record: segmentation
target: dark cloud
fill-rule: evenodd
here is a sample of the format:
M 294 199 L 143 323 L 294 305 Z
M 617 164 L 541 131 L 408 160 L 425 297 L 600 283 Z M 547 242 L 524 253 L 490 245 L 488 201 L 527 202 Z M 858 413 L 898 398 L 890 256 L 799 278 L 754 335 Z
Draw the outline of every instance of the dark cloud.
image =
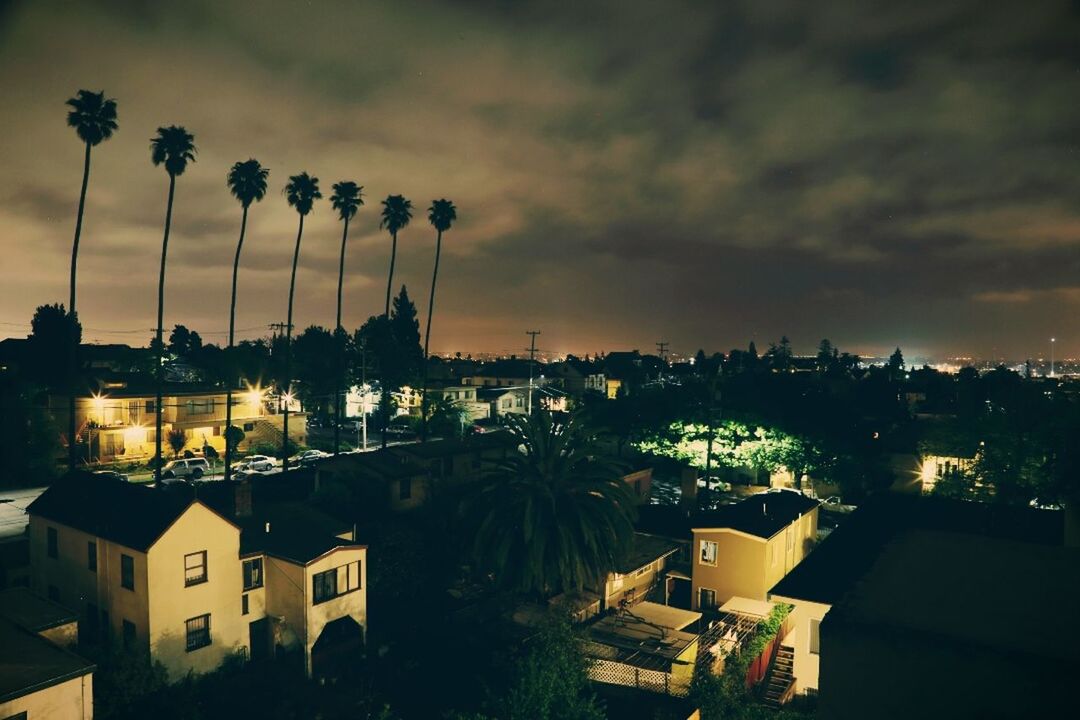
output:
M 389 242 L 377 228 L 378 200 L 399 191 L 414 199 L 418 215 L 402 235 L 398 275 L 422 299 L 429 281 L 433 238 L 422 212 L 432 197 L 454 198 L 461 220 L 448 236 L 434 347 L 443 350 L 517 350 L 524 325 L 541 326 L 550 349 L 588 351 L 624 346 L 647 348 L 661 335 L 683 350 L 726 348 L 755 336 L 759 345 L 786 332 L 807 351 L 822 335 L 866 353 L 900 344 L 929 353 L 1029 353 L 1053 333 L 1068 351 L 1070 322 L 1080 308 L 1077 274 L 1080 239 L 1080 105 L 1080 6 L 1067 0 L 1015 3 L 966 0 L 908 3 L 856 0 L 699 3 L 606 0 L 572 3 L 462 1 L 172 3 L 102 1 L 81 4 L 0 2 L 0 80 L 6 95 L 0 144 L 0 236 L 9 257 L 0 268 L 0 322 L 26 322 L 35 304 L 66 297 L 67 259 L 82 153 L 63 121 L 63 100 L 80 87 L 104 88 L 120 101 L 120 132 L 96 151 L 80 267 L 81 313 L 90 327 L 118 329 L 151 325 L 166 178 L 148 163 L 147 140 L 159 124 L 183 123 L 195 132 L 200 158 L 179 181 L 166 316 L 208 332 L 222 327 L 239 210 L 222 183 L 231 162 L 255 156 L 272 169 L 268 197 L 253 209 L 241 275 L 240 327 L 258 327 L 282 319 L 296 218 L 279 193 L 287 176 L 305 168 L 321 178 L 326 194 L 337 179 L 356 178 L 369 200 L 352 227 L 346 321 L 356 325 L 381 306 Z M 298 282 L 298 323 L 327 323 L 333 312 L 338 225 L 324 200 L 307 223 Z

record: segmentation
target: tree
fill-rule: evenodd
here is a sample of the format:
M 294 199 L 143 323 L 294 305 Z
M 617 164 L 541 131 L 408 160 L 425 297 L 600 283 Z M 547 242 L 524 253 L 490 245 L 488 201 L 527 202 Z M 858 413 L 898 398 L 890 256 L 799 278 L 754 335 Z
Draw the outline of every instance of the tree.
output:
M 44 384 L 55 387 L 58 379 L 66 376 L 64 372 L 69 344 L 73 342 L 77 344 L 81 343 L 81 326 L 77 318 L 67 312 L 62 304 L 45 304 L 37 307 L 31 321 L 31 333 L 28 339 L 27 349 L 29 362 L 26 371 L 27 376 Z
M 70 269 L 68 308 L 73 319 L 77 319 L 76 292 L 77 260 L 90 170 L 91 149 L 111 137 L 118 128 L 117 117 L 117 105 L 115 100 L 105 98 L 104 91 L 96 93 L 80 89 L 75 96 L 65 102 L 70 108 L 67 117 L 68 126 L 74 128 L 77 136 L 85 145 L 84 167 L 73 242 Z M 68 459 L 69 469 L 75 469 L 76 461 L 74 438 L 76 434 L 75 415 L 76 374 L 79 339 L 69 338 L 67 343 L 68 373 L 68 432 L 69 438 Z
M 240 202 L 242 209 L 242 221 L 233 266 L 230 301 L 229 324 L 226 365 L 228 374 L 226 380 L 226 440 L 224 478 L 227 482 L 231 475 L 232 453 L 235 444 L 229 441 L 229 432 L 232 428 L 232 393 L 236 378 L 235 368 L 232 363 L 233 358 L 235 318 L 238 270 L 242 247 L 244 242 L 249 208 L 252 203 L 260 201 L 265 195 L 269 170 L 265 168 L 254 158 L 243 162 L 235 162 L 227 175 L 226 182 L 232 195 Z
M 189 359 L 196 354 L 202 349 L 203 345 L 201 337 L 197 332 L 190 330 L 181 324 L 177 324 L 170 334 L 167 346 L 167 349 L 171 354 Z
M 0 372 L 0 428 L 0 487 L 10 487 L 20 485 L 35 487 L 49 484 L 56 476 L 58 455 L 60 455 L 59 432 L 42 399 L 28 383 L 22 381 L 11 373 Z M 69 438 L 70 445 L 76 444 Z
M 176 458 L 179 454 L 185 447 L 187 443 L 186 432 L 182 429 L 176 428 L 169 431 L 167 435 L 168 443 Z
M 299 218 L 298 230 L 293 257 L 288 304 L 285 344 L 285 382 L 284 389 L 286 400 L 283 418 L 283 433 L 282 446 L 283 472 L 287 472 L 289 455 L 288 450 L 288 432 L 289 406 L 288 397 L 291 393 L 291 337 L 295 280 L 305 217 L 312 211 L 315 200 L 322 198 L 318 185 L 318 179 L 303 172 L 290 177 L 284 189 L 288 204 L 297 210 Z
M 390 320 L 391 330 L 400 352 L 400 360 L 403 364 L 401 371 L 403 380 L 413 383 L 419 379 L 423 357 L 423 352 L 420 342 L 420 337 L 418 315 L 416 307 L 408 295 L 406 286 L 403 285 L 398 295 L 394 298 Z
M 473 553 L 479 567 L 493 574 L 499 586 L 521 592 L 547 594 L 598 585 L 614 567 L 633 535 L 634 497 L 622 479 L 622 469 L 599 446 L 599 433 L 587 426 L 580 412 L 559 420 L 543 410 L 531 416 L 512 415 L 507 428 L 523 451 L 512 454 L 491 472 L 469 504 L 469 513 L 475 526 Z
M 338 346 L 336 338 L 325 328 L 313 325 L 304 330 L 294 341 L 292 351 L 292 376 L 297 382 L 298 386 L 294 393 L 302 402 L 305 410 L 313 410 L 321 417 L 325 417 L 329 398 L 337 386 L 336 372 L 338 365 L 336 350 Z
M 181 126 L 158 127 L 157 135 L 151 139 L 151 159 L 154 166 L 163 165 L 169 177 L 169 185 L 160 268 L 159 272 L 156 338 L 157 344 L 155 422 L 155 484 L 161 486 L 162 412 L 164 374 L 163 357 L 163 330 L 164 286 L 168 244 L 175 191 L 176 178 L 183 174 L 188 164 L 195 162 L 196 150 L 193 136 Z
M 400 230 L 407 226 L 411 218 L 411 202 L 401 195 L 390 195 L 382 202 L 383 208 L 381 215 L 380 227 L 388 230 L 392 238 L 392 251 L 389 270 L 384 314 L 389 315 L 390 309 L 391 292 L 396 258 L 397 235 Z
M 341 181 L 333 185 L 333 193 L 330 198 L 333 209 L 337 211 L 343 223 L 343 228 L 339 264 L 339 274 L 337 292 L 337 307 L 335 329 L 337 367 L 335 375 L 336 381 L 334 407 L 334 454 L 338 455 L 340 447 L 340 431 L 343 418 L 342 401 L 345 370 L 345 341 L 347 337 L 342 325 L 342 295 L 346 247 L 349 223 L 363 204 L 362 187 L 351 181 Z
M 441 240 L 443 232 L 448 231 L 457 218 L 456 209 L 451 201 L 445 199 L 433 200 L 429 213 L 429 221 L 436 230 L 437 234 L 436 250 L 433 277 L 430 290 L 429 303 L 423 352 L 422 413 L 421 440 L 426 440 L 427 430 L 427 412 L 426 414 L 429 345 L 434 302 L 441 250 Z
M 901 350 L 898 346 L 890 357 L 887 366 L 889 377 L 895 381 L 900 379 L 904 372 L 905 368 L 905 362 Z

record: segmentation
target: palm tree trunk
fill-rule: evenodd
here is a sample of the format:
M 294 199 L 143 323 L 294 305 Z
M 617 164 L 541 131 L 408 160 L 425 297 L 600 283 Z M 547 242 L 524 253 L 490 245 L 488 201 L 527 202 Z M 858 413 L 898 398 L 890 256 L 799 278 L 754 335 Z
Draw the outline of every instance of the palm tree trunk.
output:
M 223 477 L 226 482 L 231 479 L 232 444 L 230 440 L 230 430 L 232 426 L 232 394 L 235 375 L 232 367 L 234 340 L 234 332 L 238 266 L 245 235 L 248 207 L 245 203 L 243 207 L 242 221 L 239 239 L 235 255 L 232 278 L 228 343 L 228 355 L 226 359 L 227 377 L 226 415 L 225 432 L 225 464 Z
M 384 314 L 389 318 L 391 295 L 392 281 L 394 273 L 394 269 L 396 257 L 396 251 L 397 233 L 396 231 L 392 233 L 392 252 L 388 278 L 388 283 L 387 287 L 385 309 Z
M 163 355 L 164 346 L 163 339 L 163 323 L 164 289 L 167 249 L 171 223 L 171 214 L 173 206 L 175 186 L 175 175 L 170 173 L 170 180 L 159 276 L 156 339 L 157 344 L 155 420 L 155 487 L 161 487 L 162 445 L 163 384 L 164 380 Z
M 344 341 L 342 323 L 342 297 L 344 266 L 349 218 L 345 216 L 339 263 L 339 278 L 337 290 L 337 306 L 335 332 L 337 347 L 337 367 L 335 392 L 334 455 L 339 455 L 340 439 L 340 426 L 342 422 L 341 402 L 342 388 L 344 381 Z
M 304 215 L 300 214 L 298 233 L 295 246 L 290 285 L 286 327 L 285 370 L 285 379 L 286 389 L 285 394 L 291 395 L 291 337 L 295 280 L 304 222 Z M 289 440 L 288 431 L 289 409 L 289 400 L 286 398 L 283 420 L 283 438 L 282 443 L 283 465 L 283 473 L 288 471 L 288 459 Z
M 442 233 L 440 229 L 437 233 L 437 243 L 433 277 L 430 292 L 424 344 L 424 362 L 422 376 L 422 402 L 421 441 L 426 443 L 428 418 L 427 412 L 428 402 L 428 391 L 429 343 L 434 301 L 441 248 L 441 237 Z
M 77 215 L 77 219 L 73 243 L 70 271 L 69 304 L 68 308 L 70 325 L 68 368 L 68 462 L 69 470 L 74 470 L 77 463 L 76 434 L 77 429 L 75 407 L 77 360 L 79 341 L 75 325 L 77 260 L 91 160 L 91 144 L 86 142 L 84 169 Z

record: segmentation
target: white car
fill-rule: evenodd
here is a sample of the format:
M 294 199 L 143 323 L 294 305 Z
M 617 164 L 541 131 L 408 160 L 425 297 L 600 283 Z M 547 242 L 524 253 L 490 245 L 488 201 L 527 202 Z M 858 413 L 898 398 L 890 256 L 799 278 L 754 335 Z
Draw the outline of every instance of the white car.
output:
M 331 456 L 331 454 L 318 450 L 310 449 L 301 452 L 291 458 L 290 461 L 300 465 L 306 465 Z
M 246 470 L 260 472 L 270 471 L 276 467 L 276 459 L 269 456 L 261 455 L 250 455 L 240 461 L 232 466 L 237 470 Z
M 178 459 L 168 462 L 162 469 L 162 478 L 168 480 L 198 480 L 211 471 L 209 464 L 205 458 L 190 458 L 188 459 Z

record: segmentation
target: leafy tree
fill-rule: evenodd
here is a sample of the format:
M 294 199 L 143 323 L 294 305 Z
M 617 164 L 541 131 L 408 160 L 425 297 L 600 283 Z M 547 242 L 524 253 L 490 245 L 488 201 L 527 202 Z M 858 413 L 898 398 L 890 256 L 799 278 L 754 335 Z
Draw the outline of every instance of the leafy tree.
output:
M 61 378 L 69 377 L 65 368 L 68 361 L 68 347 L 71 342 L 81 343 L 81 325 L 76 317 L 66 312 L 62 304 L 48 304 L 37 307 L 31 322 L 31 333 L 28 339 L 28 361 L 25 373 L 29 378 L 51 386 Z
M 0 372 L 0 432 L 0 486 L 11 487 L 22 485 L 30 487 L 46 485 L 56 477 L 56 461 L 60 453 L 59 433 L 51 415 L 45 407 L 45 396 L 35 392 L 32 386 L 9 373 Z
M 167 435 L 168 443 L 174 454 L 174 457 L 178 457 L 181 451 L 183 450 L 187 443 L 186 432 L 182 429 L 176 428 L 169 431 Z
M 238 241 L 234 258 L 231 287 L 228 338 L 227 342 L 228 354 L 226 365 L 226 442 L 224 478 L 228 482 L 231 474 L 232 452 L 236 444 L 228 441 L 232 428 L 232 394 L 236 379 L 233 355 L 238 268 L 245 236 L 249 209 L 252 203 L 260 201 L 265 196 L 269 171 L 253 158 L 246 161 L 234 163 L 227 176 L 226 183 L 232 195 L 240 202 L 242 209 L 242 218 Z
M 523 451 L 511 455 L 489 474 L 469 504 L 469 513 L 475 528 L 473 553 L 480 568 L 493 573 L 500 586 L 522 592 L 548 593 L 593 586 L 607 576 L 632 536 L 635 511 L 633 496 L 621 478 L 623 469 L 600 448 L 597 431 L 588 427 L 580 413 L 561 419 L 542 411 L 531 416 L 515 415 L 509 419 L 508 429 Z
M 889 377 L 895 381 L 902 378 L 905 368 L 904 359 L 900 348 L 898 346 L 888 360 L 887 366 Z
M 457 218 L 456 209 L 451 201 L 444 199 L 434 200 L 429 210 L 429 221 L 437 233 L 436 253 L 430 294 L 423 352 L 422 412 L 423 422 L 421 432 L 421 440 L 426 440 L 428 415 L 426 409 L 428 401 L 427 390 L 429 346 L 436 285 L 437 281 L 441 251 L 441 241 L 443 233 L 449 230 Z
M 406 364 L 402 369 L 403 376 L 411 382 L 415 382 L 419 377 L 424 356 L 420 343 L 419 322 L 415 305 L 408 296 L 407 288 L 403 285 L 400 292 L 393 302 L 391 317 L 391 327 L 393 335 L 400 349 L 401 355 L 401 361 Z
M 334 332 L 337 343 L 336 353 L 337 365 L 335 376 L 337 383 L 334 396 L 334 455 L 338 454 L 340 447 L 340 428 L 344 415 L 342 410 L 343 388 L 345 376 L 346 334 L 342 326 L 342 296 L 346 248 L 349 223 L 363 204 L 362 187 L 351 181 L 344 181 L 333 184 L 333 193 L 330 198 L 333 209 L 337 211 L 343 223 L 343 228 L 339 264 L 336 322 Z
M 169 177 L 169 186 L 158 286 L 157 322 L 155 339 L 157 343 L 155 422 L 155 484 L 161 485 L 161 454 L 164 369 L 163 362 L 163 332 L 164 288 L 167 253 L 175 191 L 176 178 L 184 173 L 188 164 L 195 162 L 196 150 L 194 136 L 179 126 L 158 127 L 157 135 L 151 141 L 151 159 L 154 166 L 163 165 Z
M 171 354 L 189 359 L 203 349 L 203 345 L 201 337 L 197 332 L 189 330 L 185 325 L 177 324 L 174 328 L 169 337 L 167 348 Z
M 424 408 L 426 423 L 431 432 L 438 436 L 445 437 L 461 437 L 463 429 L 469 421 L 469 414 L 465 407 L 451 399 L 440 395 L 430 400 Z
M 357 332 L 355 342 L 356 347 L 365 347 L 368 360 L 373 360 L 374 369 L 380 381 L 380 416 L 384 427 L 389 424 L 394 405 L 393 393 L 399 391 L 406 383 L 414 383 L 418 375 L 423 352 L 419 342 L 419 324 L 416 318 L 416 310 L 404 287 L 394 302 L 393 314 L 389 317 L 382 315 L 370 318 Z M 384 432 L 382 443 L 386 448 L 387 439 Z
M 234 452 L 235 454 L 236 449 L 246 436 L 245 432 L 239 427 L 235 425 L 230 425 L 225 428 L 224 434 L 226 445 L 226 462 L 228 462 Z
M 296 394 L 300 399 L 306 410 L 312 410 L 321 417 L 326 417 L 330 398 L 337 386 L 336 371 L 338 367 L 336 352 L 338 344 L 332 334 L 324 328 L 312 325 L 297 337 L 293 344 L 294 378 L 298 383 Z
M 71 256 L 68 307 L 73 318 L 77 318 L 76 293 L 77 262 L 90 169 L 92 148 L 111 137 L 118 128 L 117 117 L 117 105 L 115 100 L 105 98 L 104 91 L 96 93 L 80 89 L 75 96 L 65 102 L 70 108 L 67 117 L 67 125 L 74 129 L 78 137 L 85 145 L 84 166 Z M 68 437 L 72 439 L 76 436 L 75 417 L 76 374 L 79 338 L 69 338 L 66 347 L 68 362 Z M 69 469 L 75 469 L 76 460 L 74 440 L 69 440 Z
M 296 273 L 305 218 L 312 210 L 316 200 L 322 197 L 318 184 L 318 178 L 312 177 L 306 171 L 289 178 L 284 190 L 289 206 L 296 209 L 299 219 L 298 229 L 293 258 L 288 303 L 284 355 L 284 384 L 279 386 L 285 394 L 290 394 L 292 378 L 291 369 L 291 346 L 293 307 Z M 289 455 L 287 451 L 289 418 L 289 409 L 287 401 L 283 415 L 282 464 L 283 473 L 288 471 Z
M 411 210 L 411 202 L 401 195 L 390 195 L 382 202 L 383 208 L 381 214 L 380 228 L 386 228 L 391 235 L 392 241 L 392 250 L 389 271 L 384 314 L 389 315 L 390 311 L 391 292 L 396 258 L 397 235 L 399 231 L 408 225 L 412 215 Z

